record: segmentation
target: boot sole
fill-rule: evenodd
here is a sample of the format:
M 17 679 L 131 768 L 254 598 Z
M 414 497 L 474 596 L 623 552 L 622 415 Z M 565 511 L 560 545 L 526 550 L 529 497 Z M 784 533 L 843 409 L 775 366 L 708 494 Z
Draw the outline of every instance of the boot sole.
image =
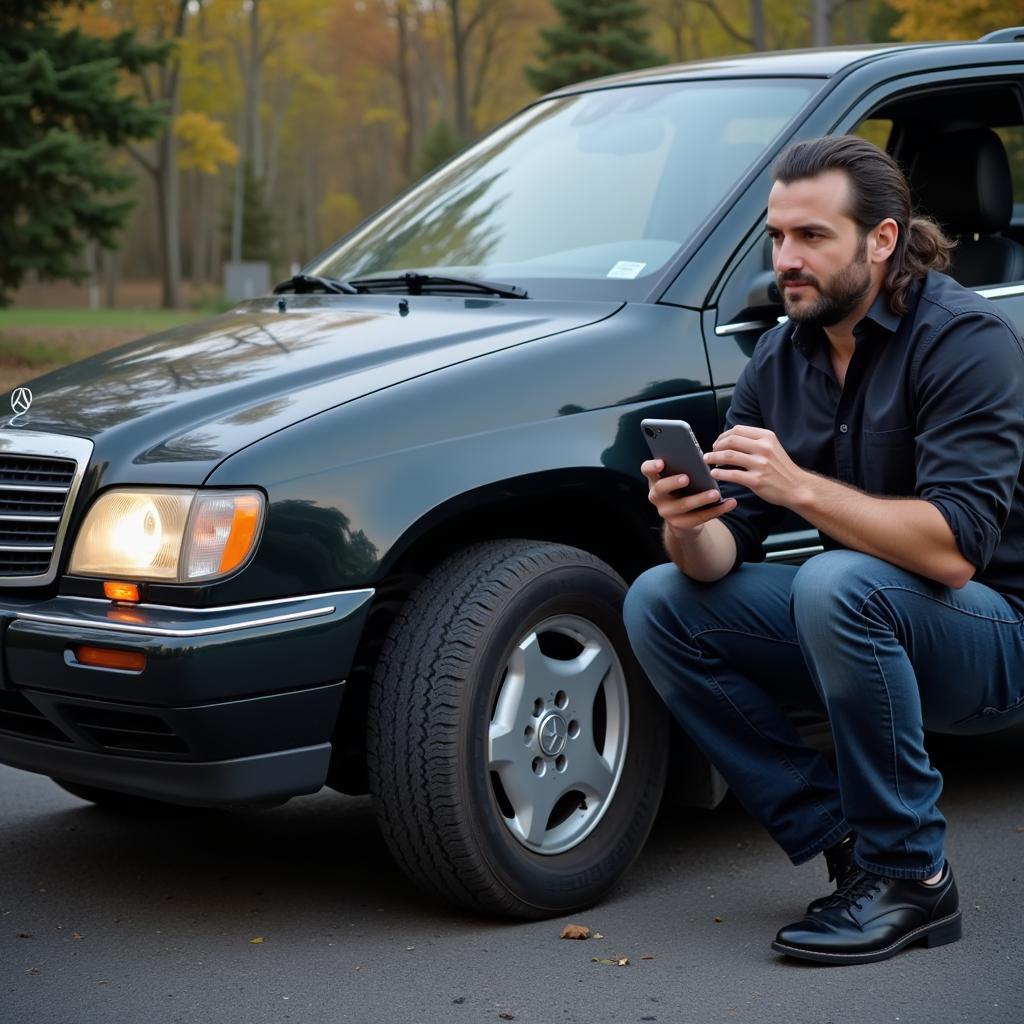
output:
M 775 951 L 796 959 L 832 965 L 872 963 L 888 959 L 909 945 L 920 942 L 929 947 L 951 943 L 960 939 L 962 934 L 962 913 L 958 912 L 917 928 L 907 933 L 895 942 L 884 948 L 860 953 L 837 953 L 818 951 L 796 947 L 773 941 L 771 948 Z

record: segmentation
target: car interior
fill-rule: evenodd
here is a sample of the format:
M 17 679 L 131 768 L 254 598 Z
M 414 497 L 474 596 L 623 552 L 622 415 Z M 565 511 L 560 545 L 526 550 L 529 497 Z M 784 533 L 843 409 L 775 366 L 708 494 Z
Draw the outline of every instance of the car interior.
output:
M 1020 203 L 1024 181 L 1024 103 L 1018 83 L 1001 82 L 930 90 L 902 96 L 878 110 L 858 128 L 858 133 L 884 146 L 906 171 L 917 209 L 935 219 L 958 244 L 952 255 L 951 276 L 970 288 L 1024 280 L 1024 206 Z

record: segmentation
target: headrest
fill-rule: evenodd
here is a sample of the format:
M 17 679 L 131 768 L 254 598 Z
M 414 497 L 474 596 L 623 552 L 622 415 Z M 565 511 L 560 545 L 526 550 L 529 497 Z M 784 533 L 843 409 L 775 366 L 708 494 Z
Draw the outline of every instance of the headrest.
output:
M 1011 222 L 1013 203 L 1013 190 L 1009 164 L 1003 144 L 997 134 L 988 128 L 973 128 L 942 133 L 933 137 L 920 149 L 914 164 L 912 183 L 916 205 L 955 234 L 991 234 L 1003 231 Z

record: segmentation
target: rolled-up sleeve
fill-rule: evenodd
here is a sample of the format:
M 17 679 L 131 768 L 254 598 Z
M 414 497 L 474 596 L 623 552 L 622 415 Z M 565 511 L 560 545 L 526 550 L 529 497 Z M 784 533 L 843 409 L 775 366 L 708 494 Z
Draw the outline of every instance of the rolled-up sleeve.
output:
M 738 502 L 736 508 L 722 516 L 720 520 L 731 532 L 736 543 L 737 553 L 734 569 L 744 562 L 759 562 L 765 559 L 763 541 L 780 520 L 785 510 L 762 500 L 750 489 L 738 484 L 722 481 L 719 489 L 724 499 L 733 498 Z M 756 387 L 757 361 L 756 355 L 745 366 L 735 386 L 726 420 L 726 429 L 738 424 L 756 427 L 765 427 Z
M 1019 334 L 997 316 L 972 311 L 951 319 L 920 349 L 912 371 L 918 403 L 917 427 L 915 439 L 916 496 L 935 505 L 947 521 L 963 557 L 981 573 L 992 558 L 1007 519 L 1024 455 L 1024 350 Z

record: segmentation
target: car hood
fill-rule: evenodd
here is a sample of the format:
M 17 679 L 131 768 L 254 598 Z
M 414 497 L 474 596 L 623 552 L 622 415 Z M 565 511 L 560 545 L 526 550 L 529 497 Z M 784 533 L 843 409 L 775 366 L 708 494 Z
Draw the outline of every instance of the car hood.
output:
M 316 413 L 440 368 L 604 319 L 620 308 L 622 303 L 534 301 L 422 296 L 402 300 L 388 296 L 288 296 L 286 300 L 252 300 L 215 319 L 164 332 L 91 357 L 30 382 L 33 398 L 29 412 L 0 422 L 4 428 L 68 434 L 93 439 L 96 459 L 119 471 L 103 475 L 130 482 L 200 483 L 223 458 L 272 433 Z

